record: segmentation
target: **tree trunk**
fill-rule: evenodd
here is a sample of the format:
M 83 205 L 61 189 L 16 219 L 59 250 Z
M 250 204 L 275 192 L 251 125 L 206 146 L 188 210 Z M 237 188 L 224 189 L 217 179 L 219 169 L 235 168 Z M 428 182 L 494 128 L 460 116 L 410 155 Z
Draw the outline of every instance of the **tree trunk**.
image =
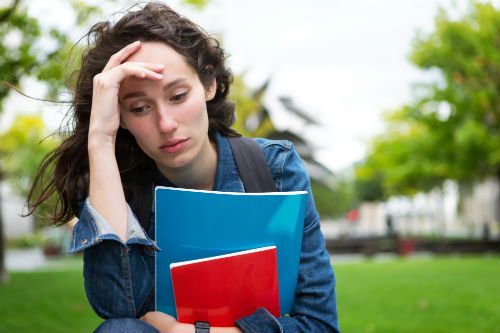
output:
M 2 183 L 0 178 L 0 284 L 4 284 L 8 282 L 8 277 L 5 265 L 5 241 L 3 231 L 3 224 L 2 203 L 2 189 L 1 185 Z

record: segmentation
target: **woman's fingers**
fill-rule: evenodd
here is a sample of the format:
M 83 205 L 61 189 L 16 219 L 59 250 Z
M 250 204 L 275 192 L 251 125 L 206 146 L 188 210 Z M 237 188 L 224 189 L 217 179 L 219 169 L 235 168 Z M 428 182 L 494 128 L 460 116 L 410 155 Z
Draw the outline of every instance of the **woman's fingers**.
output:
M 143 79 L 160 80 L 163 78 L 163 74 L 161 73 L 163 69 L 163 65 L 159 64 L 145 64 L 129 63 L 125 63 L 114 69 L 118 73 L 116 79 L 121 82 L 125 78 L 130 76 Z
M 141 79 L 148 79 L 158 81 L 163 78 L 163 65 L 146 63 L 142 64 L 136 63 L 131 63 L 127 62 L 105 72 L 99 74 L 94 77 L 94 88 L 100 90 L 100 89 L 113 88 L 117 92 L 122 81 L 128 77 L 133 77 Z
M 158 64 L 139 62 L 127 62 L 121 65 L 122 66 L 132 66 L 141 67 L 152 71 L 159 72 L 159 73 L 163 71 L 164 67 L 164 65 L 162 64 Z
M 104 71 L 106 71 L 119 65 L 124 61 L 131 55 L 138 51 L 142 43 L 140 41 L 136 41 L 126 46 L 119 51 L 113 55 L 111 56 L 103 70 Z

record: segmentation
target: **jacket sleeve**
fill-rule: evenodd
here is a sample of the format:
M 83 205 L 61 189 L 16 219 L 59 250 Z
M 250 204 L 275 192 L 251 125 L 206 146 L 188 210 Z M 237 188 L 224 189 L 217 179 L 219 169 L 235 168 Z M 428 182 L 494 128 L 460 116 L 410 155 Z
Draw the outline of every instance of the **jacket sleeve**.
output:
M 73 237 L 69 252 L 83 251 L 84 257 L 84 284 L 87 297 L 95 312 L 102 318 L 138 317 L 147 312 L 154 296 L 154 272 L 151 272 L 151 267 L 154 267 L 154 250 L 157 249 L 155 243 L 148 237 L 128 206 L 128 240 L 126 244 L 122 242 L 109 225 L 92 207 L 87 199 L 81 210 L 79 220 L 73 230 Z
M 324 238 L 320 229 L 319 216 L 316 209 L 311 191 L 309 177 L 300 158 L 289 142 L 283 141 L 274 142 L 273 144 L 282 145 L 282 149 L 270 149 L 266 152 L 266 147 L 263 147 L 275 179 L 277 190 L 282 191 L 295 191 L 304 190 L 308 192 L 307 205 L 304 226 L 301 255 L 295 300 L 291 313 L 280 318 L 275 318 L 265 309 L 260 309 L 251 315 L 241 319 L 235 324 L 242 330 L 249 333 L 258 332 L 262 333 L 281 332 L 339 332 L 335 290 L 335 279 L 328 252 L 326 251 Z

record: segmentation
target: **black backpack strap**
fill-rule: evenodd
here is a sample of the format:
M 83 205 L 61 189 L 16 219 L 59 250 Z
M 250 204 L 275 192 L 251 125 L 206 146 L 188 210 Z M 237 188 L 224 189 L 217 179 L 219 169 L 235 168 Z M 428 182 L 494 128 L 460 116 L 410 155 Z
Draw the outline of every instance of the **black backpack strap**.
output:
M 261 149 L 255 141 L 251 139 L 243 137 L 228 137 L 231 146 L 239 174 L 242 180 L 246 192 L 251 193 L 274 192 L 276 191 L 275 183 L 266 159 Z

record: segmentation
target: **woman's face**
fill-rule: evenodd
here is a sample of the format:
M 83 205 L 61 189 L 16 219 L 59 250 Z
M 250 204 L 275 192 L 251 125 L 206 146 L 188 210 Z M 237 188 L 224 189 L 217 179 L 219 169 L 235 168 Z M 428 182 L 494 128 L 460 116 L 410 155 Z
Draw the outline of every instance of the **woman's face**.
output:
M 167 174 L 171 171 L 177 171 L 194 166 L 196 161 L 202 161 L 204 156 L 209 153 L 211 148 L 208 136 L 208 116 L 205 102 L 214 97 L 216 87 L 215 82 L 206 90 L 202 84 L 193 68 L 186 63 L 184 57 L 162 42 L 144 42 L 139 50 L 126 60 L 133 62 L 143 62 L 164 65 L 163 73 L 163 79 L 159 81 L 129 77 L 122 82 L 119 92 L 119 100 L 121 112 L 121 125 L 130 131 L 143 151 L 155 161 L 162 173 Z

